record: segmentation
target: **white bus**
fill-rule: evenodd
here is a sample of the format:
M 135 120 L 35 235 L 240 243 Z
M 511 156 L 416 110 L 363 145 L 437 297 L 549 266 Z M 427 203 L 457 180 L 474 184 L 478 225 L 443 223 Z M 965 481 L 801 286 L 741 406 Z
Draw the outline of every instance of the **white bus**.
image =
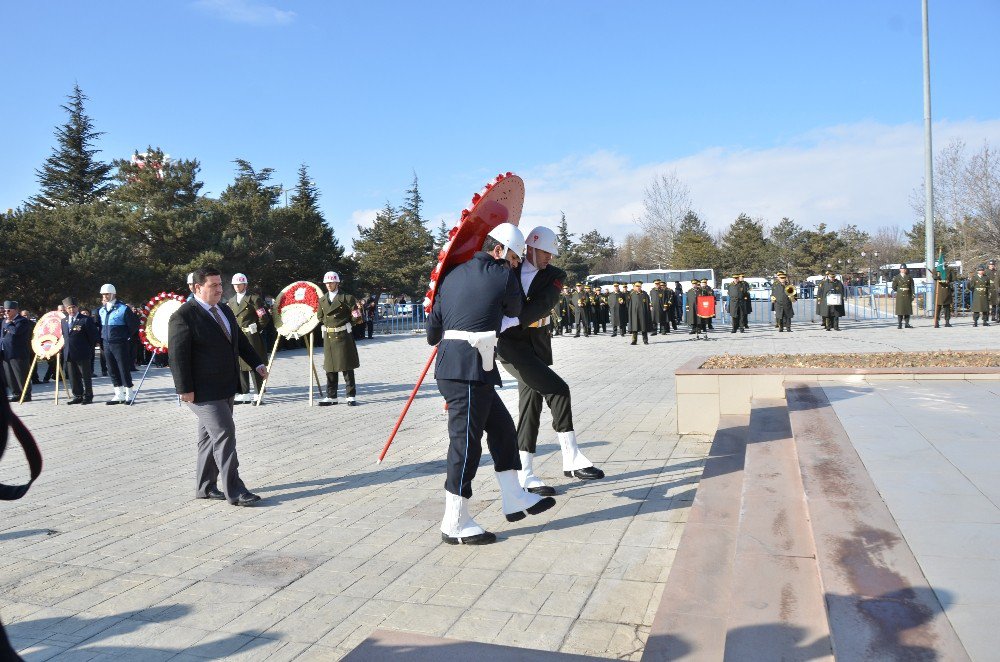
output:
M 622 272 L 611 274 L 594 274 L 586 277 L 586 284 L 590 286 L 609 287 L 615 283 L 626 285 L 631 288 L 632 284 L 638 281 L 643 283 L 643 289 L 647 292 L 653 288 L 653 282 L 658 279 L 666 282 L 671 290 L 678 281 L 685 291 L 690 288 L 690 282 L 694 279 L 708 279 L 708 283 L 714 290 L 716 286 L 714 269 L 690 269 L 682 270 L 660 269 L 650 269 Z

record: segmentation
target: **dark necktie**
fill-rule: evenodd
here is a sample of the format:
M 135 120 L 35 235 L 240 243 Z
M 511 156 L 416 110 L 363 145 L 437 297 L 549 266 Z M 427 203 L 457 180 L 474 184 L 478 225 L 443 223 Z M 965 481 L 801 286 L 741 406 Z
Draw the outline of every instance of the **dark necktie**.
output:
M 231 336 L 218 310 L 215 306 L 210 307 L 210 311 L 229 341 L 231 341 Z

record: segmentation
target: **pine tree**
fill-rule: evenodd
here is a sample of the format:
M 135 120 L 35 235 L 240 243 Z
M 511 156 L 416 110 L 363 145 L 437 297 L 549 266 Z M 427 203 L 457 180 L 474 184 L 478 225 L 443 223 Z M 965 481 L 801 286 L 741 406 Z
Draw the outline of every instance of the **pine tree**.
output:
M 441 249 L 448 240 L 449 227 L 443 218 L 440 221 L 437 231 L 434 238 L 434 245 L 435 251 L 440 251 Z
M 768 258 L 768 247 L 764 234 L 763 224 L 750 218 L 748 215 L 741 213 L 726 231 L 722 241 L 721 264 L 728 277 L 736 273 L 743 273 L 749 276 L 763 276 Z
M 795 265 L 795 259 L 801 240 L 802 228 L 791 219 L 785 217 L 769 231 L 769 249 L 765 276 L 771 276 L 779 270 L 784 270 L 793 278 L 792 272 Z
M 568 226 L 565 213 L 561 211 L 561 219 L 557 229 L 557 244 L 561 255 L 565 254 L 568 255 L 572 246 L 572 239 L 573 235 L 568 230 Z
M 434 261 L 430 255 L 429 246 L 433 240 L 422 223 L 416 223 L 408 210 L 399 211 L 388 202 L 384 206 L 377 214 L 372 227 L 358 226 L 359 238 L 354 241 L 354 257 L 357 261 L 361 284 L 371 291 L 405 295 L 418 299 L 423 297 Z
M 674 246 L 674 268 L 686 269 L 719 268 L 719 252 L 712 237 L 708 232 L 706 225 L 695 212 L 690 211 L 682 218 Z
M 41 191 L 28 202 L 32 206 L 47 208 L 73 204 L 79 205 L 102 199 L 112 189 L 109 182 L 112 165 L 97 160 L 96 155 L 101 151 L 92 147 L 94 141 L 104 133 L 95 130 L 92 120 L 85 112 L 84 103 L 87 99 L 78 85 L 74 85 L 73 91 L 68 98 L 68 103 L 61 106 L 69 115 L 67 122 L 55 130 L 57 145 L 43 166 L 36 171 Z
M 422 224 L 424 220 L 422 216 L 423 199 L 419 192 L 418 176 L 414 171 L 411 188 L 406 190 L 406 197 L 401 208 L 401 215 L 408 216 L 410 219 Z

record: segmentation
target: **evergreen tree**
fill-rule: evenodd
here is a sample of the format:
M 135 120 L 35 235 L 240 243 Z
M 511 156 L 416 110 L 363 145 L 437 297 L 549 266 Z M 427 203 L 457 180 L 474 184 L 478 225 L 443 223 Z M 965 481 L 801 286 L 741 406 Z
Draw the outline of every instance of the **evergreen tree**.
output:
M 410 219 L 422 224 L 424 222 L 422 215 L 423 199 L 419 192 L 418 175 L 414 172 L 411 188 L 406 190 L 406 196 L 401 208 L 401 214 L 409 217 Z
M 596 229 L 582 235 L 573 250 L 574 255 L 587 267 L 584 276 L 594 273 L 598 264 L 606 263 L 613 258 L 615 251 L 613 238 L 600 234 Z
M 829 264 L 833 270 L 837 271 L 837 259 L 842 259 L 846 254 L 846 246 L 836 232 L 828 231 L 825 223 L 820 223 L 815 230 L 807 230 L 801 233 L 801 239 L 795 261 L 797 267 L 801 270 L 800 277 L 823 274 Z
M 561 219 L 557 228 L 557 244 L 561 255 L 568 255 L 572 247 L 572 239 L 573 235 L 568 230 L 568 226 L 565 213 L 561 211 Z
M 436 252 L 439 252 L 444 245 L 448 240 L 448 236 L 450 229 L 443 218 L 440 221 L 437 231 L 434 238 L 434 248 Z
M 86 204 L 103 198 L 110 190 L 110 173 L 112 166 L 97 160 L 96 155 L 101 151 L 92 147 L 94 141 L 104 133 L 95 130 L 92 120 L 85 112 L 84 102 L 88 99 L 76 83 L 67 104 L 61 106 L 69 115 L 67 122 L 55 130 L 57 145 L 43 166 L 36 171 L 41 189 L 40 193 L 30 200 L 30 205 L 48 208 L 72 204 Z
M 280 269 L 276 269 L 276 250 L 280 242 L 287 240 L 284 229 L 277 223 L 272 211 L 279 201 L 282 190 L 280 186 L 269 183 L 274 170 L 266 167 L 257 172 L 249 162 L 236 158 L 237 177 L 222 193 L 214 211 L 220 214 L 225 220 L 222 247 L 226 259 L 219 267 L 226 271 L 251 272 L 257 274 L 256 281 L 272 289 L 282 287 L 285 283 L 279 284 L 284 278 Z
M 794 277 L 792 273 L 801 240 L 802 228 L 789 218 L 785 217 L 769 231 L 769 248 L 765 276 L 770 277 L 779 270 L 784 270 L 790 277 Z
M 747 214 L 741 213 L 727 230 L 722 239 L 721 264 L 726 276 L 730 276 L 736 273 L 743 273 L 749 276 L 759 276 L 764 275 L 768 256 L 768 247 L 764 234 L 763 224 L 750 218 Z
M 709 233 L 706 225 L 695 212 L 689 211 L 684 216 L 678 229 L 677 238 L 674 245 L 674 267 L 682 269 L 719 268 L 719 252 L 713 239 Z
M 354 241 L 354 258 L 357 262 L 362 285 L 368 290 L 393 294 L 404 294 L 411 298 L 422 299 L 434 261 L 430 254 L 429 245 L 433 240 L 421 223 L 416 223 L 408 210 L 398 211 L 387 201 L 385 206 L 377 213 L 372 227 L 358 226 L 359 238 Z

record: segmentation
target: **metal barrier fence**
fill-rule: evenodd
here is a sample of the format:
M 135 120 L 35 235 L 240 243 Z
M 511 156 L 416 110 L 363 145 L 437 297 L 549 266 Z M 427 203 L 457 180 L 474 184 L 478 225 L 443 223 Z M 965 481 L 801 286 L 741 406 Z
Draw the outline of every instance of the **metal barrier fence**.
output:
M 374 334 L 401 334 L 419 332 L 424 330 L 426 315 L 422 306 L 413 304 L 386 306 L 380 307 L 376 316 L 374 327 Z

